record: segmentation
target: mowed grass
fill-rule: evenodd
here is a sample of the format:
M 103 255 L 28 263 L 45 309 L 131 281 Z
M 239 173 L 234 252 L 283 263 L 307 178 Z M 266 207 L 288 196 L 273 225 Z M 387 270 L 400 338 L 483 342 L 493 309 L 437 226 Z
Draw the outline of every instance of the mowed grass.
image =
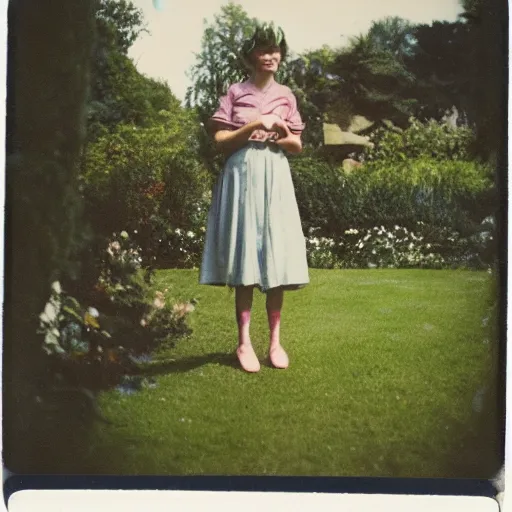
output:
M 235 360 L 236 332 L 233 309 L 234 294 L 225 288 L 198 286 L 198 271 L 172 270 L 157 273 L 155 289 L 168 288 L 176 298 L 201 298 L 190 320 L 195 334 L 168 352 L 147 370 L 156 377 L 158 386 L 127 397 L 114 390 L 101 395 L 100 406 L 115 425 L 97 425 L 91 438 L 84 468 L 87 472 L 114 474 L 198 475 L 202 474 L 433 477 L 489 477 L 497 462 L 492 384 L 497 371 L 491 353 L 492 341 L 482 323 L 492 296 L 491 277 L 485 272 L 409 270 L 310 270 L 311 284 L 303 290 L 286 292 L 281 337 L 292 364 L 284 372 L 264 364 L 259 374 L 242 373 Z M 268 331 L 263 295 L 256 290 L 251 330 L 254 346 L 264 362 L 267 348 Z M 485 386 L 490 390 L 482 412 L 475 412 L 475 394 Z

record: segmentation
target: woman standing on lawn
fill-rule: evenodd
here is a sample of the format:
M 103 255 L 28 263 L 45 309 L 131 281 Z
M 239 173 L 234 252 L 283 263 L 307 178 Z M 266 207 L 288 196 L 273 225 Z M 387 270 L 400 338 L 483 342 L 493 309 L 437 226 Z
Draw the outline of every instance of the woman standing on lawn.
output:
M 200 284 L 235 286 L 236 318 L 239 332 L 237 355 L 243 370 L 256 373 L 261 367 L 251 343 L 249 329 L 254 287 L 266 294 L 266 306 L 270 331 L 269 359 L 275 368 L 288 368 L 289 358 L 280 343 L 279 333 L 284 290 L 291 290 L 303 287 L 309 282 L 305 243 L 286 152 L 299 153 L 302 149 L 300 134 L 304 128 L 297 106 L 296 98 L 288 87 L 279 84 L 273 79 L 281 61 L 286 56 L 287 46 L 282 29 L 266 24 L 257 28 L 253 37 L 245 42 L 242 48 L 242 57 L 251 74 L 249 80 L 231 85 L 211 120 L 211 129 L 215 142 L 227 157 L 224 169 L 216 185 L 209 214 L 200 278 Z

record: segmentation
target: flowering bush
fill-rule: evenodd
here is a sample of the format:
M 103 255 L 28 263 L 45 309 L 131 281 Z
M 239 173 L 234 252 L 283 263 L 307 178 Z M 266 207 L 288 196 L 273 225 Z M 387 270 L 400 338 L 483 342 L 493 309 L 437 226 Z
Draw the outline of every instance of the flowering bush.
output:
M 104 264 L 97 286 L 101 291 L 104 300 L 100 302 L 110 319 L 106 318 L 107 322 L 123 341 L 123 347 L 130 347 L 133 352 L 148 352 L 162 342 L 181 337 L 190 333 L 186 323 L 186 316 L 195 309 L 189 306 L 183 316 L 176 313 L 172 299 L 164 295 L 168 292 L 157 292 L 156 297 L 151 297 L 150 292 L 151 274 L 143 275 L 141 265 L 143 259 L 140 248 L 132 242 L 127 232 L 123 231 L 118 237 L 116 233 L 107 246 Z M 125 318 L 123 322 L 117 321 L 119 317 Z
M 198 221 L 194 227 L 185 228 L 175 227 L 166 219 L 159 217 L 152 218 L 152 228 L 149 236 L 151 240 L 146 239 L 145 244 L 148 248 L 148 255 L 144 261 L 149 265 L 162 268 L 197 268 L 200 262 L 206 229 L 205 226 L 206 220 Z M 204 211 L 204 207 L 200 210 Z M 134 236 L 138 236 L 137 232 Z
M 55 355 L 74 358 L 89 353 L 93 344 L 98 342 L 96 338 L 103 339 L 107 346 L 111 337 L 110 333 L 101 329 L 98 321 L 99 313 L 95 307 L 84 308 L 75 298 L 70 296 L 63 291 L 59 281 L 52 283 L 51 295 L 43 311 L 40 315 L 40 328 L 39 333 L 44 335 L 44 343 L 43 348 L 47 355 Z
M 459 233 L 444 227 L 437 228 L 418 221 L 415 230 L 410 230 L 405 227 L 396 225 L 391 228 L 381 226 L 359 229 L 352 228 L 345 231 L 342 237 L 332 238 L 314 236 L 318 230 L 310 230 L 306 242 L 309 265 L 314 268 L 413 268 L 436 268 L 465 266 L 474 267 L 482 267 L 484 263 L 482 256 L 488 244 L 492 242 L 494 236 L 488 231 L 483 231 L 476 237 L 463 238 Z
M 325 237 L 306 237 L 306 249 L 308 262 L 308 266 L 312 268 L 320 268 L 324 269 L 341 268 L 343 267 L 343 263 L 336 250 L 341 243 L 340 241 L 336 242 L 334 239 Z M 314 229 L 309 231 L 313 233 Z
M 155 343 L 159 344 L 174 345 L 176 339 L 190 335 L 192 331 L 187 324 L 187 316 L 194 311 L 196 300 L 194 299 L 190 302 L 176 302 L 167 296 L 168 288 L 163 291 L 156 291 L 151 305 L 141 319 L 140 324 L 144 330 L 154 339 Z
M 131 241 L 127 231 L 122 231 L 120 234 L 114 233 L 104 253 L 101 268 L 101 273 L 98 282 L 98 287 L 101 288 L 115 300 L 125 292 L 133 291 L 133 284 L 125 281 L 130 281 L 130 277 L 136 275 L 142 266 L 141 248 Z
M 348 239 L 342 250 L 346 265 L 352 267 L 364 266 L 393 268 L 418 267 L 440 268 L 447 263 L 438 252 L 436 246 L 431 243 L 426 242 L 424 237 L 411 231 L 404 227 L 396 225 L 388 230 L 381 226 L 359 231 L 355 229 L 345 231 Z
M 85 379 L 89 388 L 115 383 L 139 356 L 152 352 L 162 345 L 173 346 L 177 340 L 192 334 L 187 322 L 189 314 L 193 312 L 195 302 L 179 302 L 168 296 L 168 290 L 150 293 L 151 274 L 143 275 L 141 263 L 142 259 L 140 250 L 130 239 L 127 232 L 113 235 L 103 251 L 100 275 L 93 292 L 84 299 L 82 304 L 63 290 L 59 282 L 53 284 L 49 299 L 40 317 L 40 334 L 44 335 L 43 349 L 57 364 L 59 374 L 73 361 L 75 365 L 73 372 L 67 372 L 75 383 Z M 112 365 L 119 370 L 114 372 Z

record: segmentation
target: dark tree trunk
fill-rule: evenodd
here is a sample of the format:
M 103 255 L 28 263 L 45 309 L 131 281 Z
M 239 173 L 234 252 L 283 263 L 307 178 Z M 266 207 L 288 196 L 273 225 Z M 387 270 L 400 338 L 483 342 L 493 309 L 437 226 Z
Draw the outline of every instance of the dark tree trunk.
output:
M 84 137 L 86 105 L 88 91 L 90 58 L 94 34 L 94 0 L 10 0 L 8 14 L 8 80 L 6 194 L 6 231 L 4 353 L 4 461 L 10 471 L 23 472 L 31 456 L 36 397 L 46 373 L 41 337 L 36 334 L 40 314 L 49 297 L 51 281 L 75 270 L 70 263 L 82 237 L 81 206 L 78 190 L 78 161 Z

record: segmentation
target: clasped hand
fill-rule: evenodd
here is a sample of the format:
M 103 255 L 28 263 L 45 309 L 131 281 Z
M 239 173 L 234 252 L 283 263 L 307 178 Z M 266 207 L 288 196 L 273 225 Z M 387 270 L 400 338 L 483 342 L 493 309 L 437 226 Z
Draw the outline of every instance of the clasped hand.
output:
M 276 142 L 280 140 L 288 138 L 291 132 L 290 131 L 287 124 L 279 117 L 273 114 L 265 114 L 260 119 L 261 123 L 264 129 L 270 132 L 277 132 L 278 138 L 273 140 Z

